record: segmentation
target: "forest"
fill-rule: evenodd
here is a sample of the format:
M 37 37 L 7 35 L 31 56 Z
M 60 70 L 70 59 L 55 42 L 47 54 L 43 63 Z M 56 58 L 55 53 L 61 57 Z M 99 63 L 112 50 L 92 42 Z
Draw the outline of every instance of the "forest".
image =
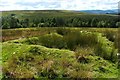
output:
M 76 12 L 72 11 L 71 12 L 59 11 L 60 10 L 56 11 L 46 11 L 42 10 L 44 11 L 39 11 L 34 14 L 34 13 L 31 12 L 33 11 L 25 11 L 20 14 L 22 15 L 18 14 L 18 11 L 11 13 L 12 12 L 7 12 L 8 13 L 10 14 L 3 15 L 1 18 L 2 18 L 2 28 L 5 29 L 16 28 L 20 28 L 37 27 L 86 27 L 93 28 L 91 27 L 102 28 L 118 28 L 120 24 L 120 20 L 118 15 L 109 15 L 111 14 L 101 15 L 89 14 L 80 12 Z M 4 13 L 2 14 L 6 13 L 6 12 L 2 12 Z M 68 15 L 66 14 L 69 13 Z M 75 15 L 76 14 L 78 15 Z M 27 16 L 28 15 L 30 16 Z M 36 17 L 37 16 L 39 17 Z

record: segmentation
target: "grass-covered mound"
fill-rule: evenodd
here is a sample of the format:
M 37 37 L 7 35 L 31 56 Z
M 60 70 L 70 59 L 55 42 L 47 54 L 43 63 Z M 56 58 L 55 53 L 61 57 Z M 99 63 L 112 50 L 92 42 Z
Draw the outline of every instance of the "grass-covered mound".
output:
M 91 55 L 90 54 L 86 55 L 85 56 L 84 53 L 79 53 L 82 54 L 84 55 L 78 57 L 80 58 L 76 58 L 76 54 L 79 54 L 74 52 L 73 51 L 56 49 L 52 48 L 53 49 L 48 48 L 38 45 L 28 45 L 24 44 L 8 43 L 3 43 L 3 76 L 6 78 L 44 78 L 61 78 L 65 77 L 72 78 L 91 78 L 95 77 L 104 78 L 116 78 L 117 76 L 117 67 L 114 63 L 107 61 L 100 57 Z M 85 50 L 81 50 L 84 52 L 85 52 Z M 9 49 L 9 53 L 8 51 Z
M 17 78 L 25 78 L 42 77 L 47 77 L 51 78 L 58 77 L 62 77 L 66 75 L 67 77 L 67 72 L 70 67 L 72 68 L 76 62 L 74 53 L 71 51 L 66 50 L 52 49 L 47 48 L 42 46 L 36 45 L 29 45 L 19 44 L 9 43 L 5 43 L 3 46 L 3 67 L 4 65 L 3 70 L 4 76 L 8 77 Z M 11 48 L 9 52 L 8 53 L 9 48 Z M 12 46 L 14 47 L 11 47 Z
M 114 43 L 110 41 L 100 33 L 87 31 L 65 31 L 67 32 L 55 31 L 57 32 L 45 34 L 37 37 L 34 37 L 16 40 L 5 42 L 3 44 L 3 49 L 2 53 L 3 61 L 3 77 L 6 78 L 50 78 L 48 79 L 55 78 L 104 78 L 117 78 L 118 74 L 117 63 L 117 58 L 116 53 L 117 55 L 117 50 L 114 46 Z
M 71 31 L 67 33 L 62 35 L 61 34 L 53 33 L 43 35 L 38 37 L 28 38 L 21 41 L 20 42 L 26 44 L 42 45 L 50 48 L 68 49 L 74 51 L 75 51 L 81 47 L 85 47 L 85 48 L 89 47 L 92 48 L 93 51 L 95 55 L 100 56 L 107 60 L 109 60 L 115 62 L 117 59 L 117 50 L 114 46 L 114 43 L 110 41 L 105 37 L 103 37 L 101 33 L 94 32 L 82 31 L 77 31 L 79 32 L 73 31 Z M 19 41 L 17 42 L 19 43 Z

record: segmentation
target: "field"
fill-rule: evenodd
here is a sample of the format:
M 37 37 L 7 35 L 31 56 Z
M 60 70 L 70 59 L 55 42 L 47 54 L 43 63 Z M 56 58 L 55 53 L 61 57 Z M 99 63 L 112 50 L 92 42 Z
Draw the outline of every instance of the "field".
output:
M 4 11 L 2 12 L 2 16 L 0 19 L 2 19 L 2 25 L 1 23 L 2 33 L 2 40 L 0 44 L 2 48 L 2 58 L 0 63 L 2 67 L 2 76 L 0 76 L 4 79 L 21 79 L 25 78 L 30 80 L 39 79 L 37 80 L 51 79 L 49 80 L 56 79 L 91 79 L 95 78 L 106 79 L 115 78 L 116 80 L 119 76 L 119 66 L 118 57 L 120 40 L 118 27 L 120 26 L 120 21 L 118 17 L 118 15 L 104 14 L 91 14 L 80 12 L 75 11 L 57 10 L 38 10 L 34 11 L 30 10 L 25 10 L 21 11 Z
M 2 62 L 3 68 L 3 78 L 28 78 L 33 79 L 31 78 L 44 79 L 48 79 L 67 78 L 72 78 L 70 79 L 79 78 L 116 78 L 118 77 L 118 73 L 117 54 L 118 50 L 117 45 L 117 34 L 118 36 L 117 28 L 65 28 L 59 28 L 61 27 L 55 28 L 51 28 L 45 27 L 43 28 L 33 28 L 7 29 L 3 30 L 2 32 L 4 42 L 2 44 L 2 58 L 3 64 Z

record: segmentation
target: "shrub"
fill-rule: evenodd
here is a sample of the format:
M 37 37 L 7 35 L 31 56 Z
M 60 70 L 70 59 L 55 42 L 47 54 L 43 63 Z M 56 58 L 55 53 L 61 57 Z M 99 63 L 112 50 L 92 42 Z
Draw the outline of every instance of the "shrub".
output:
M 100 56 L 104 58 L 105 59 L 112 61 L 115 61 L 117 57 L 117 55 L 116 57 L 117 52 L 114 46 L 113 42 L 109 41 L 106 37 L 102 37 L 102 35 L 99 35 L 98 38 L 98 43 L 95 49 L 95 54 Z
M 64 40 L 66 43 L 66 47 L 71 50 L 74 50 L 76 45 L 77 45 L 77 38 L 80 37 L 76 34 L 77 35 L 70 33 L 64 36 Z
M 40 44 L 39 39 L 38 37 L 34 37 L 30 38 L 26 38 L 26 39 L 22 41 L 22 43 L 31 44 L 37 45 Z
M 61 28 L 57 28 L 56 31 L 58 34 L 63 35 L 69 34 L 71 30 L 67 28 L 63 27 L 59 27 Z
M 50 48 L 61 48 L 59 49 L 64 48 L 64 44 L 65 44 L 63 40 L 63 36 L 56 33 L 50 33 L 52 34 L 47 34 L 43 36 L 42 35 L 39 39 L 42 45 Z
M 64 40 L 66 43 L 68 49 L 75 50 L 76 47 L 79 46 L 83 47 L 90 46 L 92 47 L 97 44 L 97 35 L 94 33 L 89 32 L 85 31 L 79 31 L 81 32 L 77 31 L 71 31 L 70 33 L 64 36 Z
M 104 34 L 106 37 L 108 39 L 113 42 L 115 41 L 117 37 L 116 32 L 109 30 L 105 30 Z

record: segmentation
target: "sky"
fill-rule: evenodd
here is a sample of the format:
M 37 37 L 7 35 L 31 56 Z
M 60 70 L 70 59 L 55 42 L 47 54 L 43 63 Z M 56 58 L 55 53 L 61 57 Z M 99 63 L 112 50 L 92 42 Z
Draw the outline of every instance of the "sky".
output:
M 118 3 L 120 0 L 0 0 L 0 11 L 13 10 L 106 10 L 117 9 L 118 7 Z

